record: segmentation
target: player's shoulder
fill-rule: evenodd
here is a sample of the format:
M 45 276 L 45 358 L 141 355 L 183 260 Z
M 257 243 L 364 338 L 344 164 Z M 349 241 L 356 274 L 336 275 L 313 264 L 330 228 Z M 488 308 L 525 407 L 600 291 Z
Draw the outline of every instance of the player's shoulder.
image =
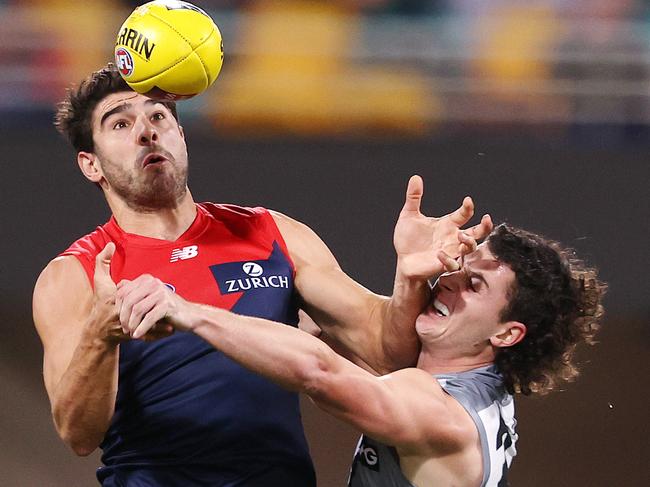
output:
M 69 246 L 47 265 L 41 274 L 44 279 L 51 275 L 57 276 L 70 274 L 71 277 L 77 277 L 80 268 L 85 274 L 85 278 L 88 282 L 92 282 L 92 277 L 95 270 L 95 258 L 102 250 L 108 242 L 115 242 L 116 238 L 113 237 L 109 231 L 110 222 L 101 226 L 72 242 Z
M 253 231 L 268 235 L 272 235 L 277 239 L 278 233 L 282 234 L 282 228 L 269 209 L 262 207 L 248 207 L 231 204 L 199 203 L 198 207 L 207 217 L 207 218 L 226 226 L 231 232 L 239 234 Z
M 233 204 L 206 202 L 196 204 L 210 216 L 216 219 L 221 220 L 256 218 L 266 215 L 270 212 L 268 209 L 261 207 L 253 207 L 241 206 Z
M 37 290 L 54 286 L 58 288 L 64 288 L 68 285 L 74 282 L 81 282 L 86 280 L 83 266 L 75 256 L 71 255 L 59 255 L 50 261 L 41 272 L 37 280 L 35 288 Z
M 494 365 L 491 365 L 458 373 L 448 374 L 440 374 L 436 375 L 436 379 L 444 390 L 449 394 L 461 402 L 466 407 L 479 411 L 495 402 L 507 402 L 511 397 L 507 392 L 503 382 L 503 378 Z
M 202 202 L 196 205 L 205 212 L 208 216 L 217 220 L 224 221 L 254 220 L 256 219 L 266 221 L 271 220 L 277 225 L 283 227 L 299 228 L 303 227 L 307 228 L 304 224 L 276 210 L 267 208 L 261 206 L 251 207 L 224 203 Z
M 35 284 L 33 295 L 33 307 L 34 315 L 37 325 L 40 321 L 39 317 L 55 308 L 63 302 L 70 300 L 78 304 L 93 291 L 82 263 L 72 255 L 60 255 L 49 262 L 41 272 Z
M 384 376 L 384 380 L 391 379 L 394 383 L 391 387 L 393 391 L 401 400 L 406 402 L 409 413 L 413 421 L 417 422 L 419 431 L 418 441 L 414 443 L 419 448 L 431 449 L 435 450 L 464 448 L 476 441 L 476 427 L 467 411 L 458 400 L 444 391 L 434 376 L 427 371 L 417 368 L 405 368 Z
M 107 225 L 103 225 L 98 227 L 93 231 L 77 239 L 65 250 L 59 255 L 64 256 L 89 257 L 93 259 L 105 246 L 110 241 L 114 240 L 106 229 Z

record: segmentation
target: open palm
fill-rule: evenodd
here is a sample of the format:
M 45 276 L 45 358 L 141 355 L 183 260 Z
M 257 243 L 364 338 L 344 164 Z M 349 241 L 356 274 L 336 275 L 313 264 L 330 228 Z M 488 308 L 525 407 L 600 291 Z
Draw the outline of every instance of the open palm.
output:
M 453 212 L 441 217 L 429 217 L 422 214 L 420 208 L 423 191 L 423 182 L 421 177 L 412 175 L 408 184 L 405 203 L 400 213 L 394 232 L 394 244 L 398 259 L 398 270 L 407 277 L 426 279 L 434 277 L 447 270 L 445 264 L 476 249 L 476 241 L 487 236 L 492 229 L 492 223 L 489 215 L 484 215 L 479 224 L 462 230 L 462 226 L 468 223 L 474 214 L 474 205 L 471 197 L 465 197 L 461 206 Z

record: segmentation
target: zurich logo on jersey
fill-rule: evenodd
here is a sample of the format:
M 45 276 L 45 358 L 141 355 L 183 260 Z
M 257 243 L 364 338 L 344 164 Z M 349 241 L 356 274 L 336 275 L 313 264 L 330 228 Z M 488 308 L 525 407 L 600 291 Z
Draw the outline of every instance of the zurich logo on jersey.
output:
M 242 270 L 248 275 L 252 277 L 258 277 L 262 275 L 263 274 L 263 270 L 262 266 L 254 262 L 247 262 L 242 265 Z
M 236 313 L 251 316 L 255 316 L 296 326 L 298 322 L 293 283 L 293 265 L 278 243 L 274 242 L 270 253 L 266 259 L 253 260 L 249 257 L 238 261 L 213 265 L 209 267 L 218 287 L 218 292 L 223 296 L 230 296 L 234 299 L 230 310 Z
M 217 282 L 221 295 L 259 290 L 276 289 L 289 290 L 291 286 L 290 279 L 292 274 L 292 270 L 286 258 L 278 246 L 274 243 L 274 249 L 270 256 L 267 260 L 236 262 L 215 265 L 210 268 Z

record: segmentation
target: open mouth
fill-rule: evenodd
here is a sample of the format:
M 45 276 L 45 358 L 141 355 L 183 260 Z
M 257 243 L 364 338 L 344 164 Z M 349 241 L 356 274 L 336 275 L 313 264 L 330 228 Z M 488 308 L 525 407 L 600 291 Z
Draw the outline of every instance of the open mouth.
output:
M 144 158 L 143 163 L 143 168 L 147 166 L 161 163 L 167 160 L 164 156 L 157 154 L 149 154 Z
M 437 299 L 434 299 L 433 305 L 433 309 L 436 315 L 443 317 L 447 317 L 450 313 L 448 308 L 441 302 Z

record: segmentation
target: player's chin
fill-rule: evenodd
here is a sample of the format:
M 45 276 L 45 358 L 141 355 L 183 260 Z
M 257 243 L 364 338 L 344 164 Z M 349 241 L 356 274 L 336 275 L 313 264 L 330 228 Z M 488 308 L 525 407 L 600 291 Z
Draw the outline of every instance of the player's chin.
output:
M 422 337 L 436 338 L 443 335 L 445 333 L 446 327 L 443 318 L 433 313 L 423 313 L 418 316 L 415 325 L 417 334 Z

